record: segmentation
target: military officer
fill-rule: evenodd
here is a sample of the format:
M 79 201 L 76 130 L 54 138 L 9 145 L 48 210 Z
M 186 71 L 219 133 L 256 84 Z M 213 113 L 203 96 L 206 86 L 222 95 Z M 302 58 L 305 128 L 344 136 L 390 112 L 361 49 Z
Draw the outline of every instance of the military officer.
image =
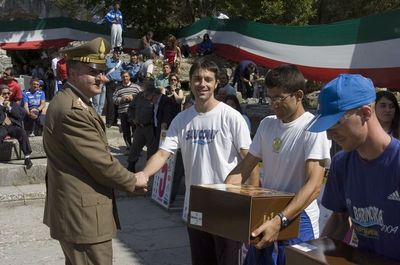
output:
M 49 226 L 51 237 L 59 241 L 65 256 L 66 264 L 112 264 L 112 238 L 119 227 L 119 222 L 113 189 L 132 192 L 135 188 L 146 188 L 148 179 L 141 177 L 136 178 L 134 174 L 126 169 L 111 155 L 109 150 L 103 121 L 92 106 L 89 99 L 99 93 L 104 82 L 105 56 L 109 49 L 109 43 L 102 38 L 97 38 L 83 45 L 64 50 L 67 58 L 68 79 L 64 89 L 57 94 L 50 104 L 47 112 L 43 135 L 44 146 L 48 160 L 46 181 L 47 189 L 44 216 L 44 223 Z

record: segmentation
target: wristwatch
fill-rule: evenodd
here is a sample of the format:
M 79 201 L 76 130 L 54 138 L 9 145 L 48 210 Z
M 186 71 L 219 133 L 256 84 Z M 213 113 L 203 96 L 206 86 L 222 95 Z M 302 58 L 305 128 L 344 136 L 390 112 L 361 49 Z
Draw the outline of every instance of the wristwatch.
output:
M 276 215 L 278 215 L 281 221 L 281 228 L 286 228 L 289 224 L 289 220 L 283 213 L 279 213 Z

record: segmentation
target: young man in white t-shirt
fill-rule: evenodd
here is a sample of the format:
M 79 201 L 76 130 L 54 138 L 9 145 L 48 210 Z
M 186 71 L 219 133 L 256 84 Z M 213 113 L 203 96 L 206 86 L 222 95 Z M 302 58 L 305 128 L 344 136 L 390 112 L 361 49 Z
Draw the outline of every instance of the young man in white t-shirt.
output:
M 171 154 L 176 152 L 179 147 L 182 153 L 185 175 L 186 190 L 183 216 L 186 221 L 188 211 L 190 186 L 194 184 L 202 184 L 223 183 L 228 174 L 247 153 L 251 142 L 250 134 L 245 121 L 240 113 L 227 105 L 215 99 L 214 92 L 218 83 L 217 78 L 219 74 L 218 66 L 213 62 L 203 57 L 193 64 L 189 73 L 191 90 L 195 98 L 195 104 L 191 107 L 177 115 L 169 127 L 166 138 L 155 155 L 151 157 L 143 171 L 136 174 L 149 177 L 161 168 Z M 238 264 L 238 253 L 242 244 L 197 230 L 188 228 L 188 233 L 190 241 L 192 258 L 192 264 L 222 264 L 231 265 Z
M 297 194 L 285 209 L 271 220 L 266 222 L 252 232 L 253 237 L 263 233 L 262 239 L 255 247 L 251 247 L 247 255 L 245 264 L 284 264 L 284 246 L 319 237 L 319 229 L 318 225 L 319 211 L 316 201 L 323 181 L 324 169 L 330 162 L 330 142 L 327 138 L 325 133 L 310 133 L 304 129 L 315 116 L 305 111 L 302 102 L 304 96 L 305 80 L 300 71 L 294 65 L 282 65 L 268 72 L 265 79 L 265 85 L 271 106 L 276 115 L 264 118 L 260 124 L 252 143 L 248 154 L 242 162 L 231 172 L 226 181 L 228 183 L 235 183 L 246 180 L 259 161 L 263 160 L 262 177 L 261 181 L 263 187 Z M 274 251 L 274 243 L 277 239 L 280 229 L 286 226 L 298 215 L 300 215 L 300 227 L 299 238 L 277 242 L 278 248 Z

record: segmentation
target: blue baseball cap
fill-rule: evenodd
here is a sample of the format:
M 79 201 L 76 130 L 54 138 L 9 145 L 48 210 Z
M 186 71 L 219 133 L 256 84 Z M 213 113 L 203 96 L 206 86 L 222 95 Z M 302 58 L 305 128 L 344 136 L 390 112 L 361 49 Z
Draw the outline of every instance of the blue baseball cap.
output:
M 375 101 L 376 97 L 375 87 L 370 79 L 357 74 L 340 74 L 339 76 L 325 85 L 321 90 L 318 100 L 319 104 L 318 108 L 318 112 L 314 119 L 311 121 L 306 130 L 313 132 L 321 132 L 326 130 L 336 124 L 346 111 L 357 108 Z

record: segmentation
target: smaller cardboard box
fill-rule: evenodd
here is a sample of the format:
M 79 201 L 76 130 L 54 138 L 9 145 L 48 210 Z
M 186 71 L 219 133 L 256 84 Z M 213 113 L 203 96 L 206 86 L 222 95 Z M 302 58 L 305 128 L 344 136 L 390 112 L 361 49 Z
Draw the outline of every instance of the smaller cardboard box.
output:
M 381 256 L 374 255 L 373 253 L 360 250 L 346 244 L 340 241 L 324 237 L 318 239 L 286 247 L 285 253 L 286 257 L 286 264 L 291 265 L 322 265 L 320 264 L 341 265 L 359 264 L 363 265 L 389 265 L 400 264 L 397 262 L 393 261 Z
M 259 242 L 261 236 L 255 238 L 251 236 L 251 232 L 256 229 L 265 222 L 273 218 L 285 208 L 294 196 L 294 194 L 246 185 L 218 184 L 212 184 L 208 185 L 191 185 L 188 227 L 200 230 L 226 238 L 246 243 L 255 244 Z M 289 226 L 281 230 L 279 235 L 278 240 L 283 240 L 298 237 L 299 225 L 299 217 L 291 222 Z

